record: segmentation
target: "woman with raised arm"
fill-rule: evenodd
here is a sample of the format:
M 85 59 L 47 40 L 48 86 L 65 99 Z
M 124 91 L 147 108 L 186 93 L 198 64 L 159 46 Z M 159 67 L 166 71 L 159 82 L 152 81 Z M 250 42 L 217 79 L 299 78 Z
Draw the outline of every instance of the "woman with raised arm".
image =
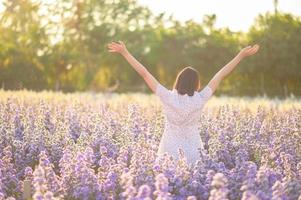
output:
M 165 116 L 165 128 L 159 145 L 158 156 L 162 156 L 165 152 L 171 155 L 177 160 L 179 157 L 179 149 L 182 149 L 189 164 L 193 164 L 200 159 L 200 155 L 199 150 L 203 150 L 203 146 L 198 128 L 198 124 L 202 109 L 205 104 L 215 91 L 222 80 L 233 71 L 235 67 L 239 64 L 241 60 L 256 53 L 259 49 L 259 45 L 249 46 L 244 48 L 227 64 L 219 71 L 215 75 L 205 87 L 200 91 L 200 83 L 198 71 L 191 67 L 187 67 L 179 72 L 176 79 L 172 90 L 167 89 L 159 83 L 145 67 L 130 54 L 123 42 L 119 41 L 119 43 L 112 42 L 108 46 L 110 52 L 120 53 L 129 63 L 143 78 L 149 87 L 160 99 L 162 103 Z

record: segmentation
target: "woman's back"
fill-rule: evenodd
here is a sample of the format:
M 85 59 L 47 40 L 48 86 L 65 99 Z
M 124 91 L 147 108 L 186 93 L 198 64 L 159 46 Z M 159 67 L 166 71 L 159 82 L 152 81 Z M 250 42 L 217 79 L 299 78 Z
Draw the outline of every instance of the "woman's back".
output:
M 111 42 L 108 46 L 110 52 L 120 53 L 143 78 L 151 90 L 159 96 L 163 104 L 163 108 L 166 116 L 165 130 L 161 140 L 158 155 L 167 152 L 173 155 L 177 158 L 179 148 L 183 149 L 189 163 L 192 163 L 199 159 L 198 148 L 202 148 L 201 140 L 197 126 L 201 110 L 214 91 L 215 91 L 220 83 L 240 62 L 244 58 L 255 54 L 259 49 L 259 45 L 249 46 L 242 49 L 234 58 L 215 74 L 206 87 L 200 92 L 193 92 L 199 89 L 200 84 L 198 71 L 190 67 L 184 68 L 178 75 L 174 86 L 177 90 L 170 91 L 163 87 L 156 79 L 127 49 L 124 43 L 120 41 L 119 43 Z M 179 94 L 190 94 L 193 96 L 182 96 Z
M 166 152 L 172 155 L 177 159 L 178 157 L 178 149 L 182 148 L 187 159 L 188 163 L 194 163 L 199 157 L 199 148 L 202 148 L 202 143 L 198 129 L 198 124 L 203 107 L 208 100 L 212 94 L 212 90 L 207 86 L 200 92 L 194 92 L 193 96 L 183 95 L 178 94 L 177 90 L 168 90 L 159 83 L 156 90 L 156 93 L 159 97 L 163 105 L 163 109 L 166 119 L 164 132 L 159 147 L 158 154 L 161 155 Z
M 163 105 L 163 108 L 168 122 L 174 125 L 179 126 L 186 126 L 193 125 L 198 122 L 200 115 L 201 110 L 212 94 L 211 89 L 207 86 L 200 92 L 195 91 L 193 96 L 188 96 L 187 94 L 183 95 L 178 94 L 177 89 L 168 90 L 159 83 L 157 87 L 156 93 L 159 97 Z

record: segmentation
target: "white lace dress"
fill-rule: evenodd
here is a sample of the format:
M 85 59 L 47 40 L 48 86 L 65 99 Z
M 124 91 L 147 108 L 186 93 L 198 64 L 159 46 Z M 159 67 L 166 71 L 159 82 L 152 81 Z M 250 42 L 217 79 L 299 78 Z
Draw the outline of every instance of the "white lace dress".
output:
M 161 139 L 159 146 L 158 152 L 158 156 L 162 156 L 166 152 L 173 156 L 175 160 L 178 159 L 178 149 L 181 148 L 184 152 L 188 163 L 193 164 L 200 158 L 200 154 L 199 149 L 203 149 L 203 145 L 198 128 L 198 124 L 203 107 L 208 100 L 212 95 L 212 91 L 210 87 L 206 86 L 202 91 L 198 92 L 194 92 L 193 96 L 183 95 L 178 94 L 177 89 L 169 90 L 160 84 L 159 83 L 156 89 L 156 94 L 160 99 L 163 105 L 163 111 L 165 115 L 165 125 L 164 132 Z

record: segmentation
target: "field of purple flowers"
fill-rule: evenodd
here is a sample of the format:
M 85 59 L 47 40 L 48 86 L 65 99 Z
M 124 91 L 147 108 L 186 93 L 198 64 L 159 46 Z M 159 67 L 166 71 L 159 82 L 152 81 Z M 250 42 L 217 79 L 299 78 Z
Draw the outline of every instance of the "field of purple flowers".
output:
M 0 199 L 97 199 L 162 200 L 175 199 L 204 200 L 246 199 L 279 200 L 301 199 L 301 100 L 238 99 L 232 98 L 212 98 L 205 107 L 199 126 L 200 133 L 207 152 L 203 152 L 197 165 L 190 167 L 185 162 L 185 156 L 175 163 L 168 155 L 160 160 L 156 159 L 156 153 L 163 130 L 164 118 L 160 102 L 156 97 L 141 94 L 111 95 L 75 94 L 21 92 L 8 92 L 0 91 Z

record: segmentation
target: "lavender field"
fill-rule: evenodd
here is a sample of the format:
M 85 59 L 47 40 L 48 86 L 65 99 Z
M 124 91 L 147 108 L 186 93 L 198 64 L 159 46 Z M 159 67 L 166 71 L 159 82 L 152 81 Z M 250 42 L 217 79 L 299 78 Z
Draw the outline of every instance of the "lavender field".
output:
M 199 127 L 200 133 L 206 148 L 196 166 L 191 167 L 186 164 L 184 156 L 176 163 L 168 155 L 160 160 L 156 159 L 156 153 L 163 130 L 164 118 L 161 105 L 157 97 L 143 94 L 101 95 L 79 93 L 75 94 L 50 93 L 46 92 L 36 93 L 27 91 L 13 92 L 0 91 L 0 199 L 123 199 L 136 200 L 199 199 L 222 200 L 226 199 L 301 200 L 301 100 L 295 99 L 280 100 L 239 98 L 213 97 L 204 108 Z

